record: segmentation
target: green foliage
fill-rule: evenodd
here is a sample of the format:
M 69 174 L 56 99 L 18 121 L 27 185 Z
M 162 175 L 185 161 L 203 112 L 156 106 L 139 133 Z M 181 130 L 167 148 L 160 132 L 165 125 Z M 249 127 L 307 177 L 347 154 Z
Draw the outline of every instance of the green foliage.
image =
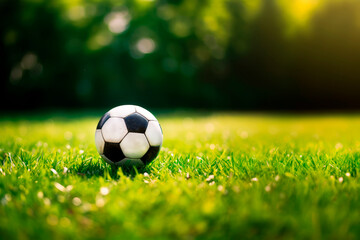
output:
M 101 107 L 124 103 L 130 103 L 155 107 L 201 107 L 222 109 L 227 108 L 297 108 L 328 107 L 333 108 L 360 107 L 357 97 L 360 86 L 358 65 L 360 53 L 360 28 L 358 22 L 360 4 L 358 0 L 204 0 L 200 1 L 186 0 L 163 1 L 131 0 L 116 1 L 110 0 L 95 1 L 45 0 L 13 0 L 0 2 L 0 51 L 3 62 L 0 66 L 1 87 L 6 92 L 0 96 L 1 102 L 11 98 L 3 108 L 24 107 L 85 106 Z
M 159 157 L 144 169 L 132 169 L 114 171 L 100 160 L 94 145 L 94 132 L 98 118 L 79 114 L 38 115 L 27 120 L 20 118 L 5 118 L 1 119 L 0 142 L 0 233 L 3 239 L 97 239 L 101 238 L 116 239 L 138 239 L 142 238 L 159 239 L 190 238 L 205 239 L 254 239 L 358 239 L 360 220 L 358 212 L 360 201 L 359 161 L 360 143 L 360 116 L 243 115 L 223 113 L 211 114 L 163 115 L 158 118 L 164 130 L 164 142 Z

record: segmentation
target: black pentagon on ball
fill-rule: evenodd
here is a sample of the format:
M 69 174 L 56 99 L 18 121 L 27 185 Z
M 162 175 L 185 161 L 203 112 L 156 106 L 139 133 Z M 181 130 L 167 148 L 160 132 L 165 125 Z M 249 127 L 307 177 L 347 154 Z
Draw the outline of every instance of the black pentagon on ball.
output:
M 149 149 L 141 159 L 142 160 L 144 164 L 148 164 L 149 163 L 156 158 L 160 150 L 160 146 L 155 146 L 157 147 L 152 146 L 151 145 Z
M 110 117 L 110 115 L 111 114 L 107 113 L 106 114 L 105 113 L 99 121 L 97 127 L 97 129 L 101 129 L 105 123 Z
M 146 129 L 148 125 L 148 120 L 141 115 L 137 113 L 134 113 L 124 118 L 127 128 L 129 132 L 141 133 L 145 133 Z
M 104 154 L 107 158 L 115 163 L 120 161 L 124 159 L 125 157 L 125 156 L 122 151 L 119 143 L 113 143 L 105 142 L 104 149 Z

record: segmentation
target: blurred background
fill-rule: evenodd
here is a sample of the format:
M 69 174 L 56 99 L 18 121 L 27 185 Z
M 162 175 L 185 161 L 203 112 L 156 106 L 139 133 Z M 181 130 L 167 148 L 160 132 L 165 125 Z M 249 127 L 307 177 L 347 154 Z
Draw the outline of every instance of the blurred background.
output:
M 56 108 L 104 108 L 129 103 L 152 108 L 185 108 L 251 110 L 283 110 L 360 109 L 360 0 L 158 0 L 51 0 L 2 0 L 0 4 L 0 52 L 1 110 Z

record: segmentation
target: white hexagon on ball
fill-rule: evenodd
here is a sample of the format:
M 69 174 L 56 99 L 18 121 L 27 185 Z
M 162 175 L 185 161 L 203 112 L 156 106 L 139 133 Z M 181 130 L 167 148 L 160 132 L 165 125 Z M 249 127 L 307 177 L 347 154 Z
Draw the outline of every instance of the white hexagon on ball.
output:
M 135 112 L 136 112 L 135 107 L 134 105 L 123 105 L 114 108 L 109 111 L 110 116 L 113 117 L 118 117 L 123 118 Z
M 120 141 L 124 138 L 128 131 L 124 120 L 121 118 L 109 118 L 105 123 L 101 130 L 102 132 L 103 137 L 106 142 L 116 143 L 120 143 Z
M 99 154 L 103 154 L 104 144 L 105 144 L 102 134 L 101 130 L 96 130 L 95 135 L 95 142 L 96 148 L 99 153 Z
M 145 134 L 151 146 L 159 146 L 162 144 L 163 136 L 160 125 L 159 124 L 157 121 L 149 121 L 148 126 L 146 130 Z
M 144 155 L 148 150 L 150 146 L 144 134 L 140 133 L 128 133 L 125 138 L 124 138 L 120 144 L 120 146 L 124 154 L 127 158 L 134 158 L 138 159 L 144 156 Z

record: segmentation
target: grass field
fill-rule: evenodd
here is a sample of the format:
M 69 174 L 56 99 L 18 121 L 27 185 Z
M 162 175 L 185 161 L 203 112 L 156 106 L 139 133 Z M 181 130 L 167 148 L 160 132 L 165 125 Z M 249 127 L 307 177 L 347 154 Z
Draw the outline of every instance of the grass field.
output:
M 0 239 L 141 239 L 223 239 L 360 239 L 360 115 L 326 115 L 319 116 L 255 114 L 246 115 L 225 113 L 203 114 L 168 114 L 158 115 L 164 134 L 163 147 L 158 158 L 144 169 L 113 172 L 110 167 L 101 161 L 94 144 L 94 133 L 97 122 L 101 114 L 56 114 L 15 117 L 2 117 L 0 121 Z

